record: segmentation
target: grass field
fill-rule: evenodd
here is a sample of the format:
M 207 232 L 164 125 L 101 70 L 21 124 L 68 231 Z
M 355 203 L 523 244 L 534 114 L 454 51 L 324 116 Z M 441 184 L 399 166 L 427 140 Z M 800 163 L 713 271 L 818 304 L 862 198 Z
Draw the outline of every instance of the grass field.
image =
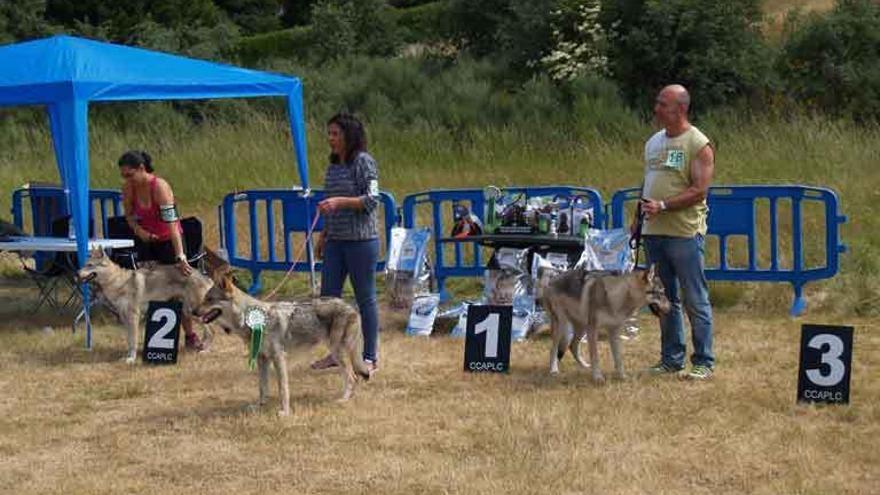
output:
M 407 338 L 398 331 L 402 317 L 383 309 L 382 369 L 349 403 L 339 404 L 340 380 L 334 372 L 310 372 L 306 365 L 321 349 L 292 360 L 292 417 L 276 418 L 277 392 L 273 381 L 270 405 L 254 413 L 248 407 L 256 399 L 256 375 L 246 371 L 246 350 L 239 338 L 217 335 L 211 353 L 183 354 L 175 367 L 128 366 L 118 361 L 125 349 L 122 332 L 104 323 L 97 327 L 93 352 L 83 350 L 83 334 L 70 335 L 62 319 L 24 320 L 4 308 L 0 338 L 0 493 L 150 493 L 170 489 L 186 493 L 528 493 L 787 494 L 874 493 L 880 480 L 876 452 L 880 435 L 880 348 L 876 318 L 845 319 L 856 327 L 851 406 L 821 407 L 794 404 L 800 321 L 768 316 L 717 314 L 717 374 L 710 383 L 640 376 L 598 387 L 566 357 L 558 378 L 547 375 L 548 339 L 543 337 L 513 346 L 509 375 L 472 375 L 462 372 L 463 342 L 449 337 Z M 657 324 L 643 315 L 641 336 L 624 344 L 626 366 L 633 372 L 657 359 Z M 3 308 L 29 305 L 28 291 L 4 289 L 0 295 Z M 611 367 L 606 341 L 600 347 L 604 369 Z

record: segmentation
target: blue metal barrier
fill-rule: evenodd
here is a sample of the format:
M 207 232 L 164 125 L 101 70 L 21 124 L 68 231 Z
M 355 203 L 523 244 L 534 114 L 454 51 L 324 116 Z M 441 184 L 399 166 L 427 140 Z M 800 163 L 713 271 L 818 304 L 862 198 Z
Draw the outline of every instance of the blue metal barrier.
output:
M 450 296 L 445 287 L 445 278 L 452 276 L 482 276 L 485 269 L 481 249 L 473 242 L 454 242 L 444 239 L 450 235 L 452 225 L 444 225 L 444 218 L 451 218 L 453 205 L 461 203 L 469 203 L 468 209 L 483 221 L 485 217 L 485 206 L 484 191 L 480 189 L 448 189 L 426 191 L 405 196 L 403 204 L 403 221 L 406 228 L 417 227 L 416 208 L 420 205 L 430 203 L 432 207 L 431 216 L 433 224 L 432 232 L 435 256 L 435 265 L 434 272 L 441 300 L 446 301 Z M 588 198 L 593 209 L 593 224 L 599 226 L 605 226 L 605 212 L 600 193 L 591 188 L 570 186 L 539 186 L 537 187 L 504 187 L 505 193 L 519 194 L 524 193 L 526 198 L 582 195 Z M 454 259 L 452 265 L 447 265 L 444 253 L 444 245 L 452 244 Z M 464 244 L 471 244 L 474 254 L 465 260 L 463 249 Z
M 24 199 L 29 200 L 31 221 L 30 230 L 33 236 L 52 236 L 51 227 L 52 221 L 60 217 L 69 215 L 67 196 L 63 188 L 58 186 L 42 185 L 26 185 L 12 192 L 12 209 L 13 221 L 20 229 L 27 230 L 24 225 Z M 91 228 L 94 236 L 103 237 L 107 229 L 107 219 L 112 216 L 122 215 L 121 192 L 117 190 L 107 189 L 91 189 L 90 194 L 91 205 L 90 218 Z M 100 213 L 101 225 L 100 233 L 94 232 L 94 223 L 96 210 Z
M 16 226 L 25 231 L 30 231 L 31 235 L 38 236 L 53 236 L 52 225 L 54 220 L 69 215 L 67 194 L 62 187 L 51 185 L 38 185 L 28 184 L 14 191 L 12 195 L 12 209 L 13 222 Z M 123 214 L 120 191 L 108 189 L 91 189 L 90 194 L 91 205 L 89 222 L 90 228 L 89 236 L 102 238 L 106 236 L 107 228 L 107 221 L 109 217 Z M 41 269 L 46 259 L 55 253 L 34 253 L 35 264 Z M 25 199 L 29 202 L 30 225 L 25 227 Z M 95 216 L 96 210 L 100 216 L 100 233 L 95 230 Z
M 303 190 L 283 189 L 268 189 L 243 191 L 227 194 L 218 209 L 221 248 L 225 249 L 231 265 L 249 270 L 252 275 L 252 283 L 248 290 L 252 294 L 261 291 L 260 273 L 265 270 L 288 271 L 292 265 L 297 272 L 309 272 L 312 259 L 308 250 L 303 250 L 305 260 L 294 260 L 294 247 L 300 247 L 291 236 L 295 233 L 305 234 L 310 226 L 309 219 L 315 219 L 317 203 L 323 198 L 323 190 L 312 190 L 310 196 L 305 196 Z M 383 211 L 379 218 L 384 222 L 385 247 L 390 239 L 391 229 L 396 224 L 396 206 L 393 196 L 386 192 L 380 192 Z M 240 233 L 249 237 L 249 253 L 240 253 L 239 244 Z M 241 222 L 236 214 L 236 205 L 246 205 L 247 222 Z M 282 237 L 283 257 L 276 254 L 278 226 Z M 385 269 L 384 255 L 380 255 L 380 261 L 377 265 L 377 271 Z M 281 208 L 281 224 L 277 226 L 276 207 Z M 315 227 L 316 232 L 322 230 L 323 222 L 319 219 Z M 315 270 L 320 271 L 321 263 L 315 261 Z M 266 245 L 260 244 L 265 237 Z
M 839 254 L 846 251 L 846 246 L 841 242 L 839 226 L 848 220 L 839 213 L 838 197 L 831 189 L 794 185 L 790 186 L 717 186 L 710 188 L 708 199 L 709 212 L 707 238 L 717 236 L 717 250 L 711 252 L 707 241 L 707 257 L 717 254 L 718 265 L 711 266 L 707 263 L 706 275 L 709 280 L 789 282 L 793 285 L 795 296 L 790 312 L 793 317 L 802 314 L 807 305 L 803 295 L 803 286 L 808 282 L 832 277 L 839 272 Z M 616 191 L 611 200 L 610 228 L 619 228 L 630 224 L 641 189 L 632 188 Z M 807 236 L 809 248 L 824 248 L 824 257 L 818 265 L 809 267 L 804 255 L 805 241 L 805 220 L 817 215 L 820 210 L 824 216 L 824 246 L 819 246 L 813 236 Z M 729 260 L 728 239 L 744 236 L 746 242 L 747 262 L 744 266 L 732 266 Z M 791 261 L 784 257 L 788 252 L 779 248 L 790 245 Z M 759 254 L 758 243 L 769 246 L 769 251 L 760 249 L 763 260 Z M 790 215 L 780 215 L 780 209 L 790 209 Z M 803 211 L 814 206 L 822 207 L 817 211 Z

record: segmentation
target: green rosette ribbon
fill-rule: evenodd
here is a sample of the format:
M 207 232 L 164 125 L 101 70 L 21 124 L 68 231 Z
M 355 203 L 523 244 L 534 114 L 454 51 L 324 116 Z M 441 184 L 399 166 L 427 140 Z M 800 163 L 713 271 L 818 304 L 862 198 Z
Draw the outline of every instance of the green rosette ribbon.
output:
M 267 319 L 265 311 L 257 307 L 251 307 L 247 309 L 245 316 L 245 324 L 251 331 L 250 349 L 248 363 L 249 370 L 255 370 L 256 361 L 261 349 L 264 333 L 264 329 Z

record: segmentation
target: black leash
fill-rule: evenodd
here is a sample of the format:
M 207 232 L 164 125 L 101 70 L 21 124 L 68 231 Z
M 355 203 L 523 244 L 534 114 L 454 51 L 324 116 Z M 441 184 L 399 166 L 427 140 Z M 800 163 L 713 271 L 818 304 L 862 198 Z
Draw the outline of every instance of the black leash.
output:
M 642 242 L 642 231 L 645 215 L 642 211 L 642 200 L 640 197 L 637 207 L 637 220 L 636 229 L 629 241 L 629 247 L 635 251 L 635 258 L 634 269 L 638 267 L 639 261 L 639 254 L 641 250 Z

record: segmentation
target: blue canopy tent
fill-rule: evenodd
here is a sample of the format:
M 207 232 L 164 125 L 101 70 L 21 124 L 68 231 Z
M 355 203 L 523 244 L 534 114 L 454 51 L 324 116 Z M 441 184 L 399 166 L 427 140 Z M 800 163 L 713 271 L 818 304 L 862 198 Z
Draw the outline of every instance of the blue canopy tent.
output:
M 286 97 L 292 138 L 302 189 L 308 189 L 308 171 L 301 82 L 297 78 L 246 69 L 147 50 L 67 36 L 56 36 L 43 39 L 0 47 L 0 106 L 27 105 L 44 105 L 49 113 L 55 155 L 62 183 L 68 195 L 75 233 L 89 233 L 89 186 L 88 107 L 90 102 L 107 101 L 233 98 L 277 96 Z M 86 235 L 77 235 L 78 260 L 81 264 L 86 260 L 88 243 Z M 91 349 L 91 328 L 88 316 L 88 288 L 83 292 L 87 326 L 86 346 Z

